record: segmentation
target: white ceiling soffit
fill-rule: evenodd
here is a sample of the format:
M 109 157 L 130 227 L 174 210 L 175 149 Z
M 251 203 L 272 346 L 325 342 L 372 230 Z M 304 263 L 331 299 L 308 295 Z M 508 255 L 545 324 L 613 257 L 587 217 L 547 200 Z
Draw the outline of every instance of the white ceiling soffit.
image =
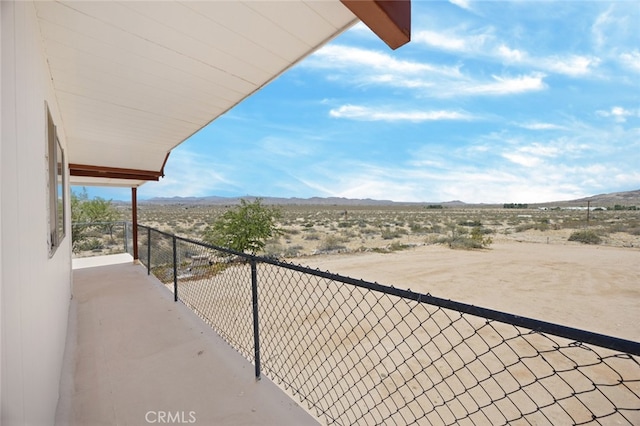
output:
M 71 1 L 67 2 L 47 1 L 35 3 L 44 47 L 67 140 L 67 157 L 70 164 L 144 171 L 161 171 L 169 151 L 200 129 L 356 22 L 357 18 L 338 0 L 318 1 Z M 136 186 L 144 181 L 72 176 L 71 184 Z

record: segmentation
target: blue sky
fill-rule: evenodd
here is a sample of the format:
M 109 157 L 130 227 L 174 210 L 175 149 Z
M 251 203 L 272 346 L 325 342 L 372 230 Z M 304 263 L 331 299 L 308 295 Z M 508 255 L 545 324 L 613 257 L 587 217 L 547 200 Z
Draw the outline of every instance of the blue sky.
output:
M 165 168 L 166 178 L 143 185 L 138 192 L 141 199 L 159 196 L 237 196 L 250 195 L 292 197 L 330 196 L 432 202 L 459 200 L 471 203 L 538 202 L 571 199 L 602 193 L 640 189 L 640 2 L 636 1 L 431 1 L 414 0 L 412 42 L 393 52 L 361 23 L 353 27 L 175 149 Z M 90 195 L 127 200 L 131 196 L 128 189 L 87 188 Z

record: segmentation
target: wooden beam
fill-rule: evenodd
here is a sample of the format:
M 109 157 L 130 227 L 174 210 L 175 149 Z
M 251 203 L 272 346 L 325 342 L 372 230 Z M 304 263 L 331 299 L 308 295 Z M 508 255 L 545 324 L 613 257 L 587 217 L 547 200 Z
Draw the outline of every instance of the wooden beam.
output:
M 93 177 L 101 178 L 124 179 L 140 180 L 151 181 L 158 181 L 163 175 L 163 171 L 153 171 L 133 169 L 117 168 L 101 166 L 74 164 L 69 164 L 70 176 Z
M 341 0 L 342 3 L 375 33 L 380 38 L 392 49 L 396 49 L 401 46 L 409 42 L 411 38 L 411 0 Z

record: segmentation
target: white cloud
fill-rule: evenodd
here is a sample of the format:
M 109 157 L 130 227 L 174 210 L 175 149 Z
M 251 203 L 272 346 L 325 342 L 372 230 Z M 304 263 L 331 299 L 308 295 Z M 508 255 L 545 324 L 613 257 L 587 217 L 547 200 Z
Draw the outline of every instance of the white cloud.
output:
M 560 152 L 559 148 L 555 146 L 546 145 L 535 143 L 534 144 L 520 148 L 520 152 L 529 154 L 537 156 L 548 157 L 554 157 L 558 156 Z
M 215 165 L 214 159 L 202 154 L 191 151 L 181 146 L 173 150 L 165 168 L 165 177 L 157 182 L 150 182 L 142 186 L 140 190 L 140 198 L 147 198 L 179 195 L 183 197 L 194 196 L 203 196 L 210 195 L 212 191 L 221 188 L 238 187 L 235 183 L 216 170 L 221 168 Z
M 490 170 L 458 163 L 460 162 L 451 155 L 445 164 L 439 167 L 417 161 L 414 165 L 396 166 L 382 166 L 374 167 L 369 164 L 350 163 L 345 165 L 335 165 L 331 170 L 341 169 L 341 173 L 322 176 L 323 185 L 307 182 L 309 186 L 327 196 L 337 196 L 353 198 L 368 198 L 421 202 L 441 202 L 457 199 L 468 203 L 541 202 L 573 199 L 593 194 L 584 190 L 576 181 L 583 182 L 595 176 L 593 168 L 562 168 L 521 157 L 514 157 L 515 161 L 496 164 Z M 609 185 L 616 180 L 613 176 L 605 179 Z
M 320 49 L 307 60 L 303 62 L 303 66 L 318 68 L 328 68 L 339 69 L 355 67 L 363 67 L 370 72 L 373 70 L 403 74 L 434 73 L 448 75 L 459 75 L 458 67 L 438 66 L 422 62 L 403 60 L 397 59 L 391 55 L 374 50 L 334 44 L 329 44 Z
M 329 69 L 335 72 L 324 77 L 332 81 L 343 80 L 352 84 L 377 85 L 423 90 L 413 92 L 418 96 L 446 97 L 461 96 L 496 96 L 511 95 L 547 89 L 544 81 L 546 74 L 541 72 L 531 72 L 514 77 L 510 76 L 493 75 L 491 80 L 462 74 L 459 66 L 435 65 L 418 61 L 396 59 L 390 55 L 373 50 L 339 45 L 327 45 L 303 63 L 306 68 Z M 556 59 L 548 67 L 565 73 L 580 74 L 595 61 L 581 60 L 577 57 L 563 62 Z M 512 49 L 503 44 L 501 55 L 524 62 L 529 62 L 527 53 Z M 461 49 L 473 49 L 473 43 L 452 39 L 448 43 Z M 477 40 L 487 39 L 487 35 L 477 36 Z
M 638 24 L 640 17 L 640 9 L 636 0 L 622 1 L 603 2 L 603 4 L 609 4 L 608 8 L 596 17 L 591 28 L 591 33 L 594 47 L 599 51 L 604 52 L 613 52 L 617 54 L 620 47 L 627 45 L 637 48 L 638 36 Z
M 537 63 L 545 70 L 554 72 L 559 74 L 568 75 L 573 77 L 586 75 L 592 72 L 594 68 L 600 64 L 601 60 L 595 57 L 576 55 L 570 55 L 568 56 L 555 56 L 538 59 L 534 59 L 530 61 L 530 65 Z
M 345 105 L 330 110 L 329 115 L 335 118 L 344 118 L 365 121 L 407 121 L 416 122 L 446 120 L 469 120 L 474 118 L 465 112 L 444 110 L 424 111 L 415 110 L 409 111 L 396 111 L 353 105 Z
M 531 123 L 523 123 L 518 125 L 521 127 L 530 130 L 562 130 L 566 128 L 557 124 L 549 123 L 537 122 L 533 122 Z
M 612 6 L 608 10 L 600 14 L 596 19 L 591 29 L 594 42 L 597 48 L 602 48 L 606 44 L 607 40 L 606 34 L 608 31 L 608 27 L 615 23 L 615 21 L 612 16 Z
M 533 73 L 528 75 L 523 75 L 516 77 L 508 77 L 492 76 L 493 81 L 485 82 L 461 83 L 449 95 L 463 94 L 472 95 L 508 95 L 543 90 L 547 87 L 544 81 L 545 75 L 541 73 Z
M 506 159 L 516 164 L 527 167 L 533 167 L 537 166 L 542 162 L 538 157 L 515 152 L 517 153 L 503 153 L 502 156 Z
M 414 186 L 411 182 L 403 181 L 394 181 L 381 177 L 372 176 L 370 173 L 362 176 L 352 176 L 343 183 L 344 189 L 339 189 L 334 196 L 349 198 L 361 198 L 363 194 L 367 194 L 367 198 L 386 200 L 401 199 L 412 199 L 415 195 L 415 190 Z
M 640 109 L 626 109 L 622 107 L 618 106 L 614 106 L 608 111 L 600 110 L 595 113 L 600 116 L 605 117 L 609 117 L 613 118 L 617 122 L 621 123 L 626 122 L 628 117 L 640 117 Z
M 449 2 L 463 9 L 467 10 L 471 10 L 471 2 L 468 0 L 449 0 Z
M 460 52 L 476 52 L 483 51 L 488 43 L 493 37 L 491 31 L 487 31 L 477 34 L 463 35 L 455 34 L 451 32 L 439 32 L 428 30 L 416 31 L 412 37 L 412 42 L 425 44 L 434 48 L 447 51 Z
M 512 49 L 502 43 L 497 50 L 499 55 L 508 61 L 521 62 L 527 57 L 527 53 L 523 51 L 516 49 Z
M 575 77 L 587 75 L 593 72 L 594 68 L 598 67 L 602 60 L 594 56 L 577 55 L 573 54 L 569 55 L 534 56 L 523 50 L 509 47 L 505 44 L 501 44 L 495 50 L 494 56 L 511 64 L 516 64 L 553 73 Z
M 599 58 L 594 56 L 570 54 L 566 55 L 558 54 L 550 56 L 534 55 L 520 48 L 511 47 L 505 42 L 496 37 L 493 28 L 481 30 L 480 34 L 462 34 L 448 30 L 439 32 L 431 30 L 417 31 L 413 38 L 413 42 L 425 44 L 430 47 L 478 58 L 492 59 L 514 65 L 524 66 L 548 72 L 566 75 L 574 77 L 583 76 L 591 73 L 602 62 Z
M 627 68 L 631 70 L 636 72 L 640 72 L 640 50 L 632 50 L 634 51 L 625 52 L 620 54 L 619 57 L 620 62 Z

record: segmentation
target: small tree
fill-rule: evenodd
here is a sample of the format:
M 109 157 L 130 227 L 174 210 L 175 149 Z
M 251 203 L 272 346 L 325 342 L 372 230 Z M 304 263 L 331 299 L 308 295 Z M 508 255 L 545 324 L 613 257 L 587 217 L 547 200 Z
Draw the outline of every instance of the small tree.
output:
M 98 226 L 108 233 L 113 241 L 113 232 L 116 221 L 121 220 L 121 215 L 113 204 L 111 200 L 106 200 L 100 197 L 89 199 L 86 189 L 84 187 L 81 193 L 71 192 L 71 200 L 72 238 L 73 250 L 77 252 L 88 238 L 89 230 L 96 227 L 95 223 L 104 223 Z
M 88 219 L 82 205 L 88 200 L 88 195 L 85 188 L 82 192 L 78 194 L 72 191 L 71 194 L 71 210 L 72 232 L 72 246 L 74 251 L 77 251 L 80 244 L 87 238 L 86 231 L 89 226 L 88 223 Z
M 252 203 L 242 199 L 240 205 L 226 212 L 205 230 L 204 240 L 212 244 L 232 249 L 241 252 L 249 252 L 254 254 L 264 248 L 267 240 L 280 233 L 276 221 L 282 215 L 279 209 L 262 205 L 262 200 L 258 198 Z
M 88 200 L 82 203 L 82 209 L 89 222 L 94 223 L 102 223 L 101 227 L 109 233 L 111 240 L 113 240 L 113 230 L 116 225 L 115 222 L 121 219 L 121 215 L 113 204 L 111 200 L 107 200 L 100 197 L 95 197 L 94 199 Z

